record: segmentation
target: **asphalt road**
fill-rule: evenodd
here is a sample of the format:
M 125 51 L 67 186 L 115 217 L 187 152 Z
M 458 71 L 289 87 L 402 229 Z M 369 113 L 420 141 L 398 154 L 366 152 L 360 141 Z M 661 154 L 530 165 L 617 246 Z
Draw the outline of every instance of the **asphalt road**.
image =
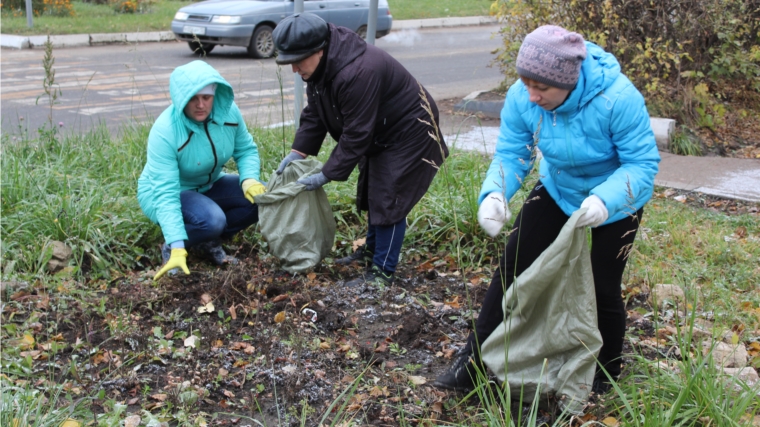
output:
M 168 42 L 61 49 L 55 49 L 55 80 L 62 93 L 52 110 L 52 120 L 64 132 L 84 132 L 103 122 L 113 132 L 131 122 L 153 121 L 170 103 L 168 88 L 170 74 L 174 68 L 195 59 L 185 43 Z M 502 79 L 497 67 L 488 67 L 494 56 L 491 52 L 500 45 L 500 37 L 494 36 L 498 26 L 479 26 L 439 29 L 409 30 L 395 32 L 377 41 L 377 45 L 398 59 L 431 93 L 435 99 L 461 98 L 473 91 L 494 88 Z M 294 81 L 290 67 L 278 67 L 272 59 L 256 60 L 248 58 L 242 48 L 220 47 L 204 58 L 233 85 L 237 102 L 247 120 L 254 125 L 264 126 L 293 120 Z M 48 121 L 50 110 L 48 100 L 43 91 L 44 71 L 42 67 L 43 50 L 11 50 L 3 49 L 0 61 L 0 99 L 3 133 L 16 134 L 23 128 L 33 132 Z

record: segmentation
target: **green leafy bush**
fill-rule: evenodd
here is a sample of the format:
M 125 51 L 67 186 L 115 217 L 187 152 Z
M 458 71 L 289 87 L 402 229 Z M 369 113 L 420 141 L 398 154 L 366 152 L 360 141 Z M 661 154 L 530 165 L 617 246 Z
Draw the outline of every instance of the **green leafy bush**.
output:
M 682 108 L 688 99 L 693 108 L 682 118 L 697 126 L 716 127 L 722 102 L 739 100 L 752 108 L 760 107 L 760 0 L 696 0 L 687 2 L 672 0 L 495 0 L 491 10 L 504 24 L 501 30 L 504 45 L 498 52 L 498 63 L 507 78 L 503 85 L 509 85 L 516 77 L 514 62 L 524 36 L 540 25 L 551 23 L 580 33 L 588 40 L 596 43 L 615 55 L 621 63 L 624 72 L 645 95 L 648 100 L 683 98 L 679 103 Z

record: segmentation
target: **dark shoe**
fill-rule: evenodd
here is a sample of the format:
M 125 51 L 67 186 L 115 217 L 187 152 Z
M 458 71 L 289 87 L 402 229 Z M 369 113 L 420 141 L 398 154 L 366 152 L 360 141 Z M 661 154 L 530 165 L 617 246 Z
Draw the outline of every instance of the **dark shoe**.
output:
M 597 374 L 594 379 L 592 387 L 592 392 L 597 395 L 603 395 L 607 393 L 611 390 L 612 386 L 609 379 L 606 375 L 602 374 Z
M 198 245 L 198 249 L 205 255 L 212 260 L 215 264 L 220 266 L 226 264 L 238 264 L 239 260 L 233 256 L 227 255 L 221 245 L 219 241 L 214 240 L 214 241 L 205 242 Z
M 334 263 L 340 265 L 349 265 L 355 262 L 366 265 L 370 265 L 374 256 L 373 252 L 366 249 L 366 245 L 361 245 L 358 249 L 351 254 L 345 257 L 341 258 L 335 260 Z
M 171 250 L 170 246 L 164 243 L 161 247 L 162 262 L 162 266 L 166 264 L 169 260 L 171 256 Z M 167 274 L 173 276 L 179 273 L 179 268 L 175 268 L 168 271 Z
M 468 391 L 474 389 L 477 375 L 479 370 L 483 374 L 485 374 L 484 366 L 480 363 L 477 367 L 471 350 L 464 349 L 457 354 L 457 358 L 447 372 L 437 377 L 432 385 L 438 388 L 459 391 Z
M 361 285 L 374 285 L 380 287 L 386 287 L 391 285 L 393 281 L 393 273 L 386 273 L 381 268 L 376 265 L 372 265 L 370 269 L 357 278 L 345 283 L 345 286 L 350 287 L 355 287 Z

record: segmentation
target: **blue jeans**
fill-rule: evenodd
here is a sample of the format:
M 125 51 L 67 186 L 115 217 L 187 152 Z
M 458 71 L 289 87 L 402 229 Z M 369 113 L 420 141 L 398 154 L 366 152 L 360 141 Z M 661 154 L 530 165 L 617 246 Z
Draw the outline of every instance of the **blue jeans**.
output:
M 386 226 L 368 225 L 368 231 L 366 241 L 366 248 L 374 253 L 373 260 L 373 264 L 376 265 L 386 272 L 391 273 L 395 272 L 404 238 L 406 227 L 406 217 L 397 223 Z
M 187 246 L 191 247 L 197 244 L 217 239 L 226 239 L 258 221 L 258 207 L 250 202 L 245 198 L 239 183 L 239 176 L 235 174 L 229 174 L 216 181 L 210 189 L 204 193 L 189 190 L 180 192 L 181 207 L 186 231 L 188 235 Z

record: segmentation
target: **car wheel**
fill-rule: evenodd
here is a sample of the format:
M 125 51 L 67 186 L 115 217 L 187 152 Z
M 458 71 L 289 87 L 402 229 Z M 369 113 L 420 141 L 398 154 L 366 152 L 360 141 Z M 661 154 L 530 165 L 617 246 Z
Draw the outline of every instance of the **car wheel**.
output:
M 366 40 L 367 36 L 367 26 L 365 25 L 363 26 L 361 26 L 356 32 L 362 39 Z
M 200 56 L 204 56 L 209 53 L 215 48 L 216 44 L 205 43 L 201 43 L 194 41 L 189 41 L 188 44 L 189 47 L 192 52 Z
M 265 25 L 261 25 L 255 29 L 251 38 L 248 50 L 249 55 L 255 58 L 268 58 L 274 55 L 275 49 L 272 34 L 273 30 L 272 27 Z

